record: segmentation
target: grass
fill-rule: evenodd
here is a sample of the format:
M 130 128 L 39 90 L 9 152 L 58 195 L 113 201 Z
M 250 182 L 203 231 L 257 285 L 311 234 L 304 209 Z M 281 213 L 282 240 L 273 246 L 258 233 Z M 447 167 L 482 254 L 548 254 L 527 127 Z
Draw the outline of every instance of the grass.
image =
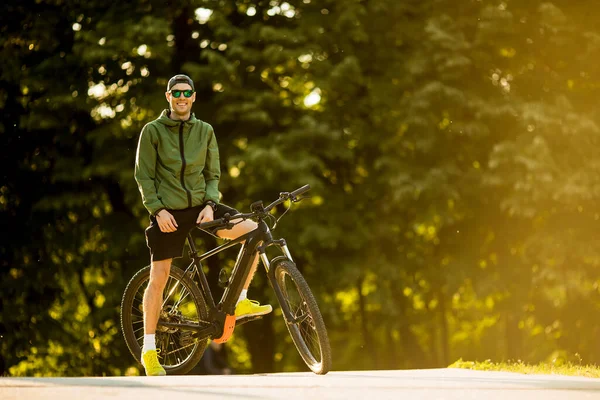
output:
M 487 360 L 482 362 L 464 361 L 460 359 L 449 366 L 449 368 L 456 368 L 476 370 L 512 372 L 526 374 L 536 374 L 578 376 L 585 377 L 600 378 L 600 367 L 593 365 L 582 365 L 579 363 L 575 363 L 556 360 L 552 363 L 542 363 L 533 365 L 527 364 L 519 360 L 517 361 L 501 362 L 497 363 Z

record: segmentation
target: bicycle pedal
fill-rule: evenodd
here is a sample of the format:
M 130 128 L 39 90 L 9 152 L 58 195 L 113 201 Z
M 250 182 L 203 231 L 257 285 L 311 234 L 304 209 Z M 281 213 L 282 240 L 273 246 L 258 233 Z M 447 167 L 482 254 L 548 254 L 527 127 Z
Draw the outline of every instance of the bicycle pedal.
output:
M 257 316 L 252 316 L 242 317 L 236 320 L 236 325 L 238 326 L 245 323 L 255 321 L 261 319 L 262 319 L 263 315 L 255 315 Z

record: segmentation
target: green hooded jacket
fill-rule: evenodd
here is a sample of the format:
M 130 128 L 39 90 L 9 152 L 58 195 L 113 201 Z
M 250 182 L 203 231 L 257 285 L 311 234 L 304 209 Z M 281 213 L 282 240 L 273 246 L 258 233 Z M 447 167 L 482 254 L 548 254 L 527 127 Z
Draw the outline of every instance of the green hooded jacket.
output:
M 168 110 L 164 110 L 157 119 L 145 125 L 140 134 L 137 151 L 134 175 L 145 207 L 151 215 L 155 215 L 162 209 L 180 210 L 200 205 L 209 200 L 219 203 L 218 187 L 220 176 L 220 165 L 218 148 L 212 125 L 195 118 L 194 114 L 186 121 L 175 121 L 168 117 Z

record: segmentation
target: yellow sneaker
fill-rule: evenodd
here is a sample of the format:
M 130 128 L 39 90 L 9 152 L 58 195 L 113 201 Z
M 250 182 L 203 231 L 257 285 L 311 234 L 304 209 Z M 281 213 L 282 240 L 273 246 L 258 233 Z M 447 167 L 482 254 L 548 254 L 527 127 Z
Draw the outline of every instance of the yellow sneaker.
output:
M 158 360 L 158 354 L 156 350 L 149 350 L 142 353 L 142 365 L 144 366 L 145 370 L 147 376 L 163 376 L 167 374 L 164 368 L 163 368 Z
M 270 313 L 272 309 L 271 305 L 262 305 L 257 301 L 245 299 L 237 303 L 235 311 L 236 320 L 245 317 L 264 315 Z

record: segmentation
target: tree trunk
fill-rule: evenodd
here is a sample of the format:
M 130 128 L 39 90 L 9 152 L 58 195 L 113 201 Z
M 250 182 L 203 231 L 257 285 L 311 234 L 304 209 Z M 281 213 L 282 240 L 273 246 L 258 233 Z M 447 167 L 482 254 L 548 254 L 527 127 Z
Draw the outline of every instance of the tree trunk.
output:
M 361 320 L 361 329 L 363 341 L 363 348 L 367 354 L 369 354 L 371 358 L 370 361 L 372 362 L 366 367 L 369 369 L 377 369 L 379 364 L 378 360 L 377 347 L 372 339 L 371 334 L 368 327 L 369 325 L 367 313 L 366 308 L 366 304 L 364 296 L 362 294 L 362 288 L 364 280 L 364 276 L 359 276 L 357 283 L 357 287 L 359 302 L 359 309 Z
M 181 68 L 187 61 L 191 61 L 190 58 L 197 56 L 197 50 L 192 52 L 188 44 L 191 40 L 192 28 L 189 22 L 193 20 L 193 14 L 190 8 L 185 6 L 177 9 L 179 10 L 175 15 L 172 22 L 172 31 L 175 38 L 175 44 L 174 53 L 171 64 L 171 73 L 167 74 L 165 70 L 165 75 L 174 75 L 182 72 Z
M 506 349 L 506 355 L 508 359 L 520 359 L 523 357 L 522 353 L 520 332 L 518 328 L 518 320 L 513 313 L 509 310 L 506 314 L 505 319 L 505 327 Z
M 439 299 L 439 313 L 440 335 L 439 339 L 441 352 L 441 362 L 444 367 L 446 367 L 450 364 L 449 355 L 449 335 L 448 322 L 446 316 L 447 311 L 446 306 L 446 299 L 444 291 L 444 288 L 441 288 L 438 293 Z
M 422 368 L 428 366 L 427 359 L 410 327 L 411 327 L 409 316 L 406 309 L 411 306 L 401 292 L 394 292 L 394 297 L 399 313 L 398 324 L 397 326 L 400 333 L 400 339 L 403 353 L 402 362 L 397 364 L 396 368 Z

